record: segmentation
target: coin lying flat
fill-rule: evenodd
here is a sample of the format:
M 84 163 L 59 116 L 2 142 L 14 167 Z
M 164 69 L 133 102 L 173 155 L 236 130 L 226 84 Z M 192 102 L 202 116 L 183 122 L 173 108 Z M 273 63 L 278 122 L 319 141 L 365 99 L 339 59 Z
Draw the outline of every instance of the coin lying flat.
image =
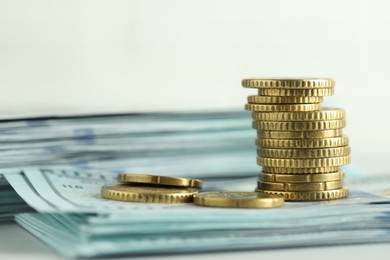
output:
M 310 121 L 333 120 L 338 120 L 345 119 L 345 110 L 337 108 L 322 108 L 318 111 L 298 112 L 276 112 L 264 113 L 252 112 L 252 116 L 254 120 L 269 121 Z
M 258 95 L 261 96 L 320 96 L 318 97 L 327 96 L 331 96 L 335 93 L 333 88 L 326 88 L 300 89 L 291 89 L 271 88 L 259 88 L 258 91 Z
M 272 208 L 279 207 L 283 206 L 284 202 L 283 196 L 277 195 L 266 194 L 262 194 L 255 192 L 204 192 L 198 194 L 194 196 L 194 204 L 202 206 L 214 207 L 237 208 Z
M 253 88 L 275 88 L 298 89 L 303 89 L 324 88 L 333 88 L 335 84 L 335 80 L 328 78 L 267 78 L 269 79 L 263 78 L 254 78 L 250 79 L 242 79 L 242 87 Z
M 169 188 L 159 187 L 137 186 L 126 185 L 122 184 L 107 186 L 103 186 L 101 192 L 101 196 L 106 199 L 121 201 L 132 202 L 157 203 L 189 203 L 193 201 L 193 196 L 197 193 L 197 189 L 187 188 Z
M 270 182 L 258 181 L 258 189 L 262 190 L 281 191 L 321 191 L 332 190 L 342 188 L 344 182 L 340 181 L 318 182 L 314 183 L 276 183 Z
M 306 104 L 317 103 L 321 103 L 323 99 L 322 97 L 313 97 L 315 96 L 308 97 L 310 96 L 304 97 L 287 97 L 267 96 L 263 96 L 251 95 L 253 96 L 248 96 L 248 103 L 255 104 Z
M 271 158 L 257 157 L 257 163 L 261 166 L 274 167 L 281 168 L 279 167 L 296 168 L 305 168 L 328 167 L 332 167 L 346 165 L 350 163 L 350 156 L 343 156 L 341 157 L 320 158 L 300 159 L 292 159 L 282 158 L 284 159 L 276 158 Z
M 323 121 L 290 121 L 286 122 L 276 121 L 253 121 L 252 125 L 255 129 L 267 131 L 314 131 L 325 130 L 340 129 L 346 126 L 346 120 L 325 120 Z
M 262 190 L 256 189 L 257 192 L 269 194 L 275 194 L 284 196 L 284 197 L 286 201 L 314 201 L 331 200 L 344 198 L 348 196 L 348 189 L 344 187 L 339 189 L 323 191 L 318 191 L 294 192 L 278 191 L 274 191 Z
M 340 129 L 334 129 L 336 130 L 332 130 L 310 131 L 257 131 L 257 137 L 261 138 L 274 139 L 306 139 L 325 138 L 329 138 L 342 136 L 342 130 Z
M 259 180 L 262 181 L 266 182 L 287 183 L 311 183 L 322 182 L 335 181 L 339 181 L 343 180 L 345 175 L 345 171 L 341 170 L 340 171 L 328 173 L 318 174 L 276 174 L 266 173 L 262 172 L 259 176 Z
M 327 167 L 321 167 L 303 168 L 299 168 L 279 167 L 272 167 L 262 166 L 262 171 L 266 173 L 285 174 L 320 174 L 339 171 L 337 166 Z
M 314 139 L 274 139 L 256 138 L 256 146 L 263 148 L 279 148 L 283 149 L 294 148 L 325 148 L 338 147 L 347 146 L 349 143 L 349 138 L 345 136 L 328 138 Z
M 251 111 L 267 112 L 284 111 L 315 111 L 320 109 L 320 104 L 318 103 L 314 103 L 316 104 L 280 104 L 282 105 L 274 104 L 245 104 L 245 109 Z
M 346 156 L 350 154 L 350 146 L 345 146 L 343 147 L 324 148 L 320 148 L 312 149 L 314 148 L 298 149 L 281 149 L 265 148 L 257 149 L 257 155 L 262 157 L 275 158 L 320 158 L 335 157 Z
M 163 176 L 152 175 L 136 174 L 125 173 L 121 174 L 118 174 L 118 181 L 124 183 L 144 184 L 159 185 L 166 186 L 185 187 L 202 188 L 202 181 L 200 180 L 188 178 L 175 177 Z

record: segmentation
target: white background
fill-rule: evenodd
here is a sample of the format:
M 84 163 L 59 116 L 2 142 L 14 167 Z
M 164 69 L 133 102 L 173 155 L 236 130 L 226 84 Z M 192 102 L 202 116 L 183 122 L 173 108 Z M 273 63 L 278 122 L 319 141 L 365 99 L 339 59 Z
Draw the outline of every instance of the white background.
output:
M 347 108 L 348 133 L 351 137 L 354 164 L 365 173 L 387 171 L 387 148 L 390 144 L 389 102 L 390 44 L 390 2 L 370 0 L 365 1 L 309 0 L 238 1 L 182 0 L 146 1 L 106 1 L 0 0 L 0 112 L 4 114 L 24 112 L 33 113 L 98 112 L 138 111 L 243 108 L 245 97 L 254 92 L 240 87 L 240 79 L 247 77 L 294 76 L 332 77 L 337 80 L 335 96 L 327 98 L 325 104 Z

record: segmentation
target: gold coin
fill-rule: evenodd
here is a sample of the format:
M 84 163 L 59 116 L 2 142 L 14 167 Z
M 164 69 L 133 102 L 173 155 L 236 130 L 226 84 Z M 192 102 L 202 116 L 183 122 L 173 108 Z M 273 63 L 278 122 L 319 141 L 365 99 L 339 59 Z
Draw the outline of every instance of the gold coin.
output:
M 200 193 L 194 196 L 194 204 L 202 206 L 216 207 L 235 208 L 272 208 L 279 207 L 283 206 L 284 202 L 283 196 L 277 195 L 266 194 L 262 194 L 255 192 L 203 192 L 205 193 Z
M 332 167 L 346 165 L 350 163 L 350 156 L 344 156 L 340 157 L 321 158 L 299 159 L 289 159 L 271 158 L 257 157 L 257 164 L 261 166 L 274 167 L 281 168 L 279 167 L 296 168 L 304 168 L 327 167 Z
M 263 78 L 255 78 L 251 79 L 242 79 L 242 87 L 253 88 L 278 88 L 297 89 L 306 88 L 310 89 L 315 88 L 333 88 L 336 82 L 332 79 L 326 78 L 273 78 L 269 79 Z
M 197 192 L 197 190 L 192 188 L 169 188 L 159 187 L 139 186 L 135 186 L 120 184 L 116 185 L 108 186 L 103 186 L 101 192 L 101 196 L 106 199 L 121 201 L 133 202 L 156 203 L 189 203 L 193 201 L 193 197 Z
M 275 104 L 245 104 L 245 109 L 251 111 L 271 112 L 278 111 L 315 111 L 320 109 L 320 105 L 321 104 L 318 103 L 314 104 L 281 104 L 283 105 Z
M 280 168 L 276 167 L 269 167 L 263 166 L 262 169 L 263 173 L 285 174 L 321 174 L 326 173 L 335 172 L 339 170 L 338 167 L 325 167 L 305 168 L 290 168 L 284 167 Z
M 321 148 L 336 147 L 347 146 L 349 143 L 349 138 L 345 136 L 328 138 L 316 139 L 274 139 L 256 138 L 256 146 L 263 148 Z
M 253 121 L 252 126 L 256 129 L 266 131 L 310 131 L 327 130 L 340 129 L 346 126 L 346 120 L 328 120 L 326 121 L 291 121 L 287 122 L 275 121 Z
M 350 146 L 343 146 L 345 147 L 322 148 L 312 149 L 314 148 L 298 149 L 277 149 L 265 148 L 257 149 L 257 155 L 262 157 L 275 158 L 318 158 L 337 157 L 350 155 Z
M 275 191 L 262 190 L 256 189 L 257 192 L 271 194 L 283 195 L 286 201 L 315 201 L 332 200 L 344 198 L 348 196 L 348 189 L 344 187 L 342 188 L 333 190 L 321 191 L 313 191 L 297 192 Z
M 266 182 L 274 182 L 276 183 L 280 182 L 287 183 L 314 183 L 319 182 L 338 181 L 343 180 L 345 175 L 345 171 L 341 170 L 340 171 L 320 174 L 276 174 L 266 173 L 262 172 L 259 176 L 259 180 Z
M 323 99 L 322 97 L 317 97 L 313 96 L 307 97 L 287 97 L 267 96 L 263 96 L 251 95 L 253 96 L 248 96 L 248 103 L 261 104 L 304 104 L 317 103 L 321 103 Z
M 319 191 L 332 190 L 342 188 L 344 182 L 340 181 L 319 182 L 313 183 L 277 183 L 258 181 L 258 189 L 262 190 L 279 191 Z
M 311 121 L 334 120 L 338 120 L 345 119 L 345 110 L 336 108 L 322 108 L 318 111 L 298 112 L 272 112 L 268 113 L 254 112 L 253 111 L 252 116 L 254 120 L 267 121 Z
M 297 139 L 304 138 L 302 139 L 322 138 L 326 138 L 337 137 L 342 135 L 342 130 L 338 129 L 334 130 L 330 130 L 312 131 L 257 131 L 257 137 L 261 138 L 282 139 Z
M 201 180 L 186 178 L 177 177 L 161 176 L 154 175 L 134 174 L 125 173 L 121 174 L 118 174 L 118 181 L 124 183 L 144 184 L 168 186 L 185 187 L 202 188 L 202 182 Z
M 295 89 L 267 88 L 259 88 L 258 91 L 258 95 L 261 96 L 313 96 L 320 96 L 318 97 L 327 96 L 331 96 L 335 93 L 333 88 L 323 88 L 303 89 Z

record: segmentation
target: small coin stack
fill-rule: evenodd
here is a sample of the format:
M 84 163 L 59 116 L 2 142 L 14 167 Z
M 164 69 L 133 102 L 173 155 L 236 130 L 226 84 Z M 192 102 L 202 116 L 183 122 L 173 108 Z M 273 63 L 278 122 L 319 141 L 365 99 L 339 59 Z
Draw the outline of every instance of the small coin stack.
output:
M 344 171 L 338 167 L 349 164 L 350 160 L 350 150 L 348 137 L 342 135 L 342 129 L 346 124 L 344 110 L 335 108 L 319 108 L 324 96 L 331 96 L 334 92 L 334 79 L 305 79 L 243 79 L 242 87 L 258 89 L 258 95 L 248 97 L 248 102 L 244 109 L 252 111 L 253 126 L 257 131 L 257 163 L 262 167 L 256 191 L 263 193 L 283 195 L 286 201 L 309 201 L 339 199 L 348 196 L 348 189 L 343 186 Z
M 175 177 L 151 175 L 139 174 L 118 174 L 118 182 L 123 183 L 121 184 L 103 186 L 101 190 L 101 196 L 106 199 L 131 202 L 158 203 L 192 203 L 194 195 L 198 193 L 198 189 L 202 189 L 202 181 L 195 179 Z

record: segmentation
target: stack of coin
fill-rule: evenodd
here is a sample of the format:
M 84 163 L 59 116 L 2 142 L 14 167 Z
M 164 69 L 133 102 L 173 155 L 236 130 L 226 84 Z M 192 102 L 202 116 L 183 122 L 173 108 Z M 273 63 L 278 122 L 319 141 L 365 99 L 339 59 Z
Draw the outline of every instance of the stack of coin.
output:
M 258 95 L 248 97 L 248 102 L 244 109 L 252 111 L 253 126 L 257 131 L 257 163 L 263 168 L 259 176 L 257 187 L 258 192 L 283 195 L 286 201 L 303 201 L 326 200 L 343 198 L 348 195 L 348 190 L 343 185 L 344 171 L 339 167 L 350 163 L 350 150 L 348 137 L 342 135 L 342 129 L 346 124 L 344 110 L 335 108 L 320 108 L 323 97 L 333 95 L 335 82 L 331 79 L 300 79 L 244 79 L 242 83 L 243 87 L 258 89 Z
M 193 196 L 198 193 L 198 189 L 202 189 L 202 181 L 195 179 L 175 177 L 151 175 L 123 173 L 118 175 L 118 180 L 121 184 L 103 186 L 101 190 L 101 196 L 106 199 L 131 202 L 158 203 L 188 203 L 193 202 Z

